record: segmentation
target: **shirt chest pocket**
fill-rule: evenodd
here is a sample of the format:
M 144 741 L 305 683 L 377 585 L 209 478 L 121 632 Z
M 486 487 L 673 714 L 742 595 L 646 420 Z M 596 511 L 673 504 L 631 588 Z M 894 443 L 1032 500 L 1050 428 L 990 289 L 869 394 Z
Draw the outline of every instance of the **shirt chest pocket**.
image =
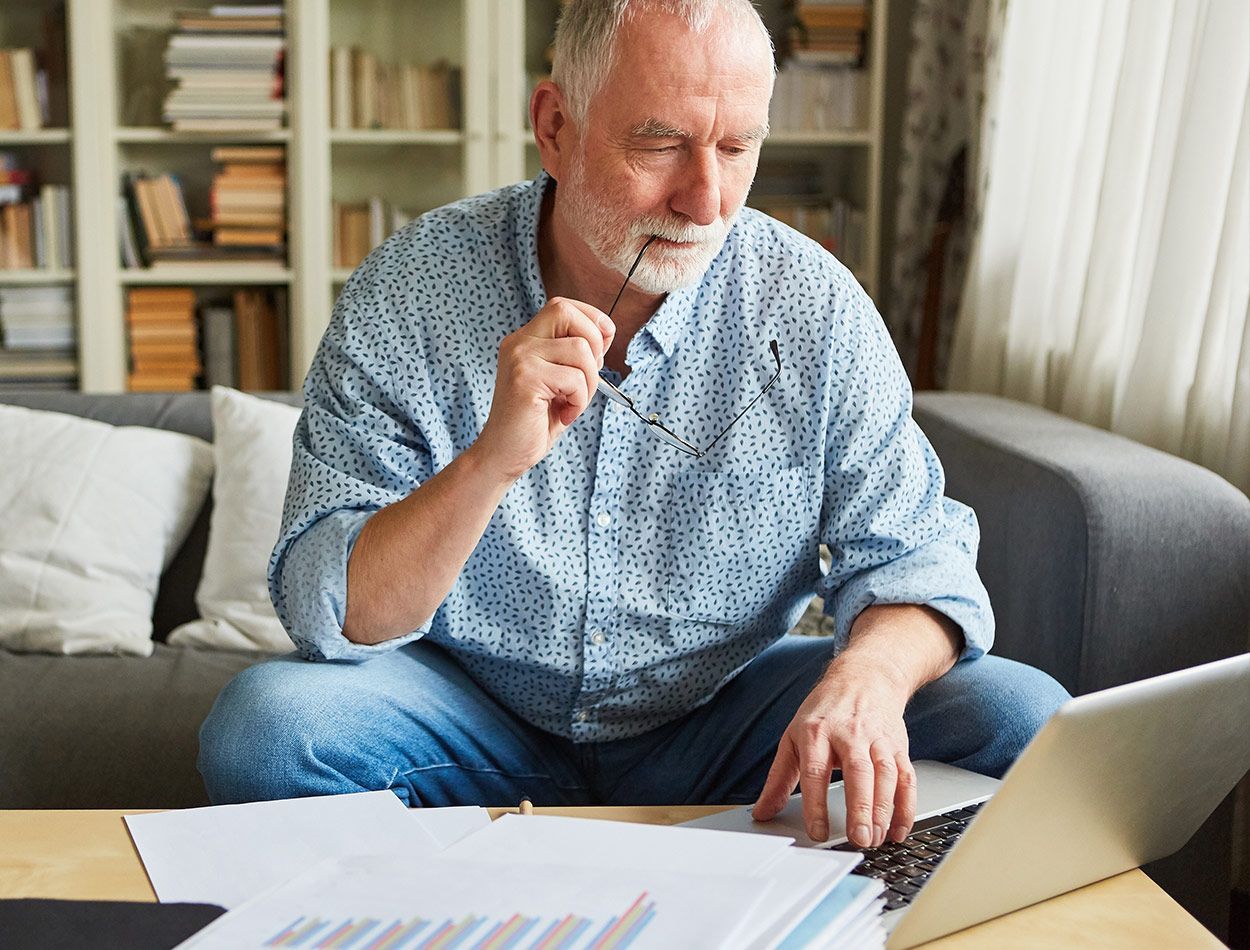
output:
M 807 582 L 819 572 L 818 548 L 819 496 L 813 497 L 810 471 L 802 466 L 768 471 L 752 470 L 687 471 L 678 476 L 670 515 L 667 608 L 669 615 L 693 620 L 730 623 L 746 622 L 763 611 L 770 603 Z

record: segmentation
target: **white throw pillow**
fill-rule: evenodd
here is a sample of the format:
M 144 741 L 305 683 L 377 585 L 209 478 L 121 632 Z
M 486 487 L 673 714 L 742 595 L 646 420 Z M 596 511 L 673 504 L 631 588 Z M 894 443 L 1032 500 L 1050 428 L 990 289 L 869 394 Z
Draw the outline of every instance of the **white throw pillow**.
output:
M 280 530 L 282 508 L 291 464 L 293 431 L 301 412 L 298 408 L 215 385 L 212 390 L 215 470 L 213 482 L 213 508 L 203 571 L 195 596 L 201 619 L 178 626 L 168 637 L 170 644 L 221 649 L 287 652 L 294 648 L 272 607 L 267 586 L 267 564 Z
M 181 546 L 207 496 L 212 472 L 212 448 L 205 440 L 153 428 L 114 425 L 61 413 L 0 405 L 0 645 L 16 651 L 63 653 L 102 653 L 147 656 L 152 653 L 152 611 L 160 576 Z

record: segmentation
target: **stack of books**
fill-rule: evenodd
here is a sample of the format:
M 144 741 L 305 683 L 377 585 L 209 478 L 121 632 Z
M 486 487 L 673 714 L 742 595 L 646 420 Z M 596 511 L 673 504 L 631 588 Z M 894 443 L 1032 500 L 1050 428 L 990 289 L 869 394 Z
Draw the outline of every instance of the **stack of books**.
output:
M 0 293 L 0 390 L 31 389 L 72 389 L 76 387 L 75 332 L 73 321 L 74 310 L 72 288 L 65 286 L 40 286 L 36 287 L 2 287 Z
M 283 146 L 223 146 L 212 149 L 212 160 L 223 164 L 221 171 L 214 176 L 210 196 L 210 220 L 206 223 L 213 235 L 213 244 L 220 248 L 249 248 L 262 260 L 267 256 L 272 263 L 280 265 L 285 261 L 286 216 L 286 183 L 285 154 Z
M 70 195 L 68 187 L 48 184 L 35 188 L 33 171 L 21 167 L 15 155 L 0 152 L 0 269 L 22 269 L 37 268 L 56 269 L 72 267 L 73 261 L 70 219 Z
M 331 85 L 331 127 L 335 129 L 370 129 L 421 130 L 456 129 L 461 127 L 461 69 L 444 60 L 431 64 L 384 64 L 371 53 L 358 47 L 338 47 L 331 48 L 330 59 Z
M 782 65 L 778 73 L 770 109 L 770 124 L 776 131 L 799 132 L 822 132 L 866 128 L 869 82 L 865 61 L 868 9 L 864 3 L 803 1 L 797 5 L 794 24 L 789 30 L 781 54 Z
M 333 259 L 335 268 L 355 267 L 366 257 L 371 250 L 379 245 L 391 234 L 408 224 L 413 218 L 413 214 L 389 204 L 376 195 L 364 203 L 348 203 L 334 202 L 332 211 L 333 227 Z
M 180 131 L 261 131 L 282 128 L 285 115 L 284 64 L 285 41 L 282 4 L 264 5 L 215 5 L 207 11 L 183 11 L 177 14 L 177 28 L 171 35 L 165 55 L 166 75 L 176 85 L 164 102 L 164 120 Z
M 864 0 L 853 2 L 846 0 L 803 0 L 797 6 L 795 13 L 796 22 L 788 32 L 788 53 L 798 55 L 804 62 L 857 66 L 863 65 L 865 54 L 865 37 L 868 26 L 868 9 Z
M 133 288 L 129 290 L 126 320 L 129 332 L 131 371 L 128 378 L 128 390 L 133 391 L 184 391 L 194 389 L 202 368 L 199 356 L 194 291 L 190 288 Z
M 0 130 L 33 130 L 42 128 L 48 121 L 48 78 L 45 70 L 37 68 L 35 53 L 31 48 L 0 49 Z

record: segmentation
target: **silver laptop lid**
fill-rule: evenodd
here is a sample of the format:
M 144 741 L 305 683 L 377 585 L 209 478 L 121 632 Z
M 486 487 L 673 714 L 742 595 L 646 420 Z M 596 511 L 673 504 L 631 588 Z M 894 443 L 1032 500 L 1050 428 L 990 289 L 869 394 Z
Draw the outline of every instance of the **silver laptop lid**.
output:
M 1054 714 L 1005 775 L 1002 784 L 900 918 L 887 944 L 892 948 L 910 947 L 1174 853 L 1186 842 L 1250 768 L 1250 654 L 1245 654 L 1071 699 Z

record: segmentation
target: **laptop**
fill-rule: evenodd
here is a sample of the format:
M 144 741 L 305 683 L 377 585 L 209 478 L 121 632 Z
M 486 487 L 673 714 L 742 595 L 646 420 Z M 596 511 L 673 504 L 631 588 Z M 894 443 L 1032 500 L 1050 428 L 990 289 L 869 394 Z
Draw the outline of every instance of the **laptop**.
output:
M 805 834 L 800 795 L 795 794 L 777 818 L 764 824 L 751 820 L 749 806 L 685 823 L 690 826 L 790 836 L 799 846 L 864 852 L 865 860 L 852 872 L 879 878 L 887 889 L 882 921 L 890 950 L 912 947 L 1177 852 L 1250 769 L 1250 654 L 1244 654 L 1070 699 L 1057 710 L 1000 781 L 938 762 L 917 761 L 917 818 L 907 841 L 859 850 L 846 840 L 843 783 L 829 785 L 829 841 L 816 844 Z

